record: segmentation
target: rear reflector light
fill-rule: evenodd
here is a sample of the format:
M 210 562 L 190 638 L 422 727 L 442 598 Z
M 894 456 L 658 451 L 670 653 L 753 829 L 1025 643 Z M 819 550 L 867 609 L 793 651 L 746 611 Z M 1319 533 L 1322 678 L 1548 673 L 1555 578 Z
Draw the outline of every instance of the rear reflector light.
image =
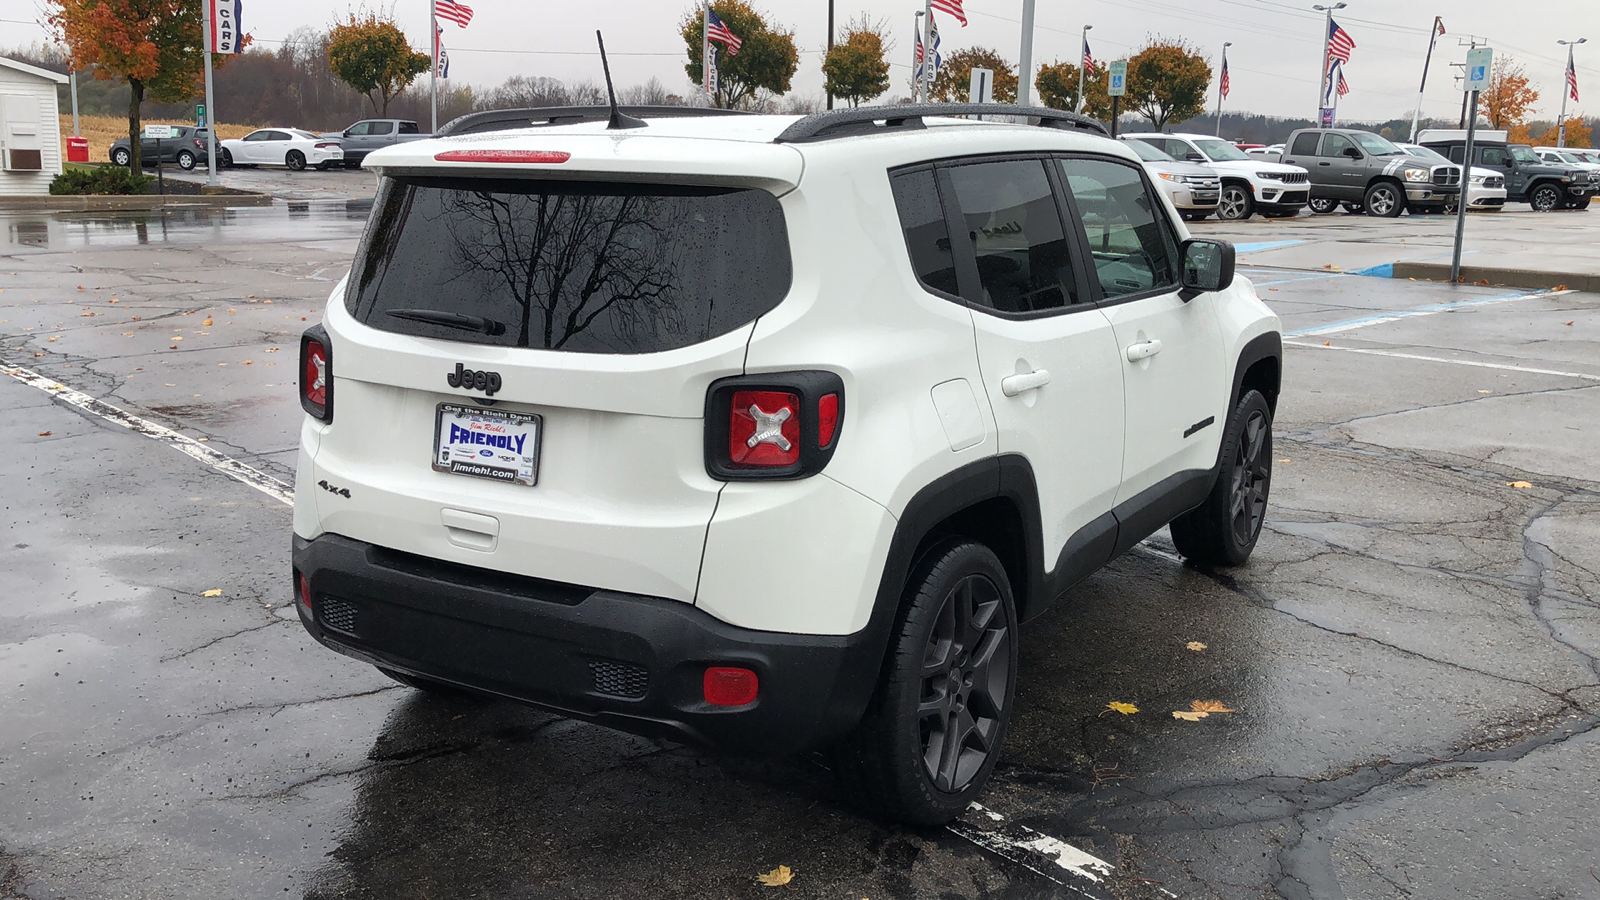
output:
M 302 335 L 301 344 L 299 382 L 300 401 L 307 414 L 325 422 L 331 422 L 333 411 L 333 367 L 331 347 L 326 333 L 319 324 Z
M 311 596 L 307 577 L 303 574 L 296 572 L 296 584 L 297 598 L 300 604 L 304 606 L 307 610 L 311 610 Z
M 731 707 L 748 705 L 756 700 L 759 689 L 759 679 L 755 672 L 746 668 L 730 667 L 710 667 L 705 672 L 703 682 L 703 696 L 709 705 Z
M 797 464 L 800 456 L 800 399 L 796 394 L 774 391 L 737 391 L 733 394 L 729 426 L 729 459 L 734 465 L 781 467 Z
M 821 398 L 818 405 L 818 446 L 824 448 L 831 446 L 838 423 L 839 397 L 837 393 L 831 393 Z
M 476 149 L 448 151 L 436 154 L 434 160 L 441 162 L 557 164 L 567 162 L 571 157 L 570 153 L 561 151 L 501 150 Z

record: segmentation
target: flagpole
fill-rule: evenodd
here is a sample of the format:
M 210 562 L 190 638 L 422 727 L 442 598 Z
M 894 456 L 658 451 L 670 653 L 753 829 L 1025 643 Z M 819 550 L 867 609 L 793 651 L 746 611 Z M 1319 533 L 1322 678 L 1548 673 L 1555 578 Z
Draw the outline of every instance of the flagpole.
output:
M 1084 64 L 1088 55 L 1086 39 L 1087 31 L 1092 29 L 1093 25 L 1084 25 L 1081 31 L 1080 53 L 1079 60 L 1079 73 L 1077 97 L 1075 112 L 1081 112 L 1084 105 L 1084 90 L 1085 68 Z
M 1021 38 L 1019 54 L 1019 83 L 1016 104 L 1020 106 L 1030 106 L 1030 94 L 1033 80 L 1032 66 L 1035 8 L 1035 0 L 1023 0 L 1021 23 Z
M 1328 77 L 1330 88 L 1332 94 L 1331 101 L 1331 107 L 1333 112 L 1330 127 L 1337 127 L 1337 111 L 1339 102 L 1338 79 L 1342 78 L 1342 64 L 1337 63 L 1334 65 L 1339 65 L 1339 71 L 1337 76 L 1330 70 Z
M 710 73 L 710 49 L 709 28 L 710 0 L 703 0 L 702 7 L 702 91 L 709 96 L 714 96 L 711 90 Z
M 1558 148 L 1564 148 L 1564 144 L 1567 118 L 1565 114 L 1569 97 L 1573 92 L 1576 84 L 1575 63 L 1573 52 L 1575 44 L 1585 43 L 1588 38 L 1581 38 L 1574 41 L 1559 40 L 1557 44 L 1566 44 L 1569 54 L 1567 68 L 1563 74 L 1561 112 L 1558 125 Z
M 1344 2 L 1339 2 L 1329 5 L 1314 5 L 1313 9 L 1319 11 L 1325 11 L 1325 24 L 1322 34 L 1324 51 L 1321 62 L 1321 70 L 1319 77 L 1318 111 L 1316 116 L 1317 128 L 1322 128 L 1322 122 L 1321 111 L 1327 98 L 1332 24 L 1331 17 L 1332 11 L 1343 8 L 1348 4 Z
M 1423 103 L 1427 76 L 1442 18 L 1436 15 L 1433 27 L 1430 33 L 1430 43 L 1427 53 L 1419 87 L 1419 95 L 1416 109 L 1414 113 L 1410 137 L 1410 141 L 1414 143 L 1418 132 L 1420 113 Z
M 1218 95 L 1216 115 L 1216 136 L 1220 137 L 1220 130 L 1222 113 L 1223 93 L 1223 80 L 1226 76 L 1227 68 L 1226 52 L 1228 47 L 1231 46 L 1231 42 L 1225 42 L 1222 49 L 1222 62 L 1219 76 L 1218 89 Z
M 431 55 L 430 78 L 431 132 L 436 134 L 438 130 L 438 105 L 437 88 L 440 42 L 436 13 L 436 0 L 430 0 L 430 35 L 433 39 L 432 43 L 433 51 Z
M 932 64 L 932 37 L 933 21 L 931 5 L 932 0 L 925 0 L 924 19 L 924 63 L 921 81 L 922 102 L 931 102 Z
M 911 100 L 913 104 L 920 101 L 921 74 L 921 67 L 922 63 L 918 58 L 918 47 L 921 43 L 922 23 L 923 11 L 917 11 L 914 15 L 914 29 L 912 77 L 912 93 Z M 926 48 L 924 47 L 921 52 L 926 58 Z
M 214 0 L 202 0 L 202 54 L 204 58 L 204 88 L 206 115 L 207 139 L 208 186 L 215 186 L 219 184 L 216 162 L 216 114 L 213 102 L 212 59 L 212 17 Z M 74 94 L 75 134 L 76 132 L 76 95 Z

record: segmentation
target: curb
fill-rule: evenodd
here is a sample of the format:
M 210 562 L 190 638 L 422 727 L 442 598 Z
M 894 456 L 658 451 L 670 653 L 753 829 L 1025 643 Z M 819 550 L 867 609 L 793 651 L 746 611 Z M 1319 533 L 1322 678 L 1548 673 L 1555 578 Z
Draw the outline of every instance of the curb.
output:
M 270 206 L 274 203 L 272 195 L 256 193 L 206 195 L 55 195 L 24 197 L 7 197 L 0 200 L 0 212 L 13 211 L 85 211 L 150 210 L 181 207 L 209 207 L 213 208 Z
M 1540 289 L 1564 288 L 1577 291 L 1600 292 L 1600 274 L 1564 273 L 1522 269 L 1497 268 L 1463 265 L 1459 272 L 1464 283 L 1473 284 L 1481 282 L 1499 286 Z M 1448 283 L 1450 279 L 1450 268 L 1449 264 L 1416 262 L 1396 262 L 1391 265 L 1379 266 L 1353 273 L 1378 276 L 1443 282 Z

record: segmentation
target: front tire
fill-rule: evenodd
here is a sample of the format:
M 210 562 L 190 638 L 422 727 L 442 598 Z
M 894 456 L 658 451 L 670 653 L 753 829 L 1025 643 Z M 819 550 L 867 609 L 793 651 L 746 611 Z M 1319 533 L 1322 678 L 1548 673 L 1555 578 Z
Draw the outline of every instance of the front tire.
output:
M 1333 212 L 1338 205 L 1337 201 L 1326 198 L 1313 198 L 1308 202 L 1308 206 L 1312 213 L 1317 214 L 1325 214 Z
M 1549 212 L 1558 208 L 1562 199 L 1560 189 L 1550 184 L 1543 184 L 1536 187 L 1530 195 L 1529 202 L 1533 210 L 1541 212 Z
M 955 538 L 928 551 L 911 571 L 889 653 L 887 668 L 869 710 L 854 732 L 833 749 L 834 767 L 845 797 L 877 816 L 917 825 L 940 825 L 960 815 L 981 792 L 997 761 L 1010 718 L 1018 659 L 1015 603 L 1006 571 L 989 547 Z
M 1202 505 L 1171 522 L 1170 534 L 1180 555 L 1203 566 L 1238 566 L 1247 561 L 1259 537 L 1269 496 L 1272 461 L 1271 409 L 1260 391 L 1246 391 L 1229 420 L 1220 453 L 1221 462 L 1214 487 Z
M 1224 186 L 1221 192 L 1217 209 L 1217 216 L 1220 220 L 1231 221 L 1241 221 L 1250 218 L 1254 210 L 1254 200 L 1250 189 L 1246 186 L 1238 184 L 1230 184 Z
M 1395 184 L 1388 182 L 1379 182 L 1369 187 L 1365 195 L 1363 206 L 1368 213 L 1374 216 L 1385 218 L 1396 218 L 1405 210 L 1404 196 Z
M 1591 198 L 1584 198 L 1580 200 L 1570 200 L 1566 202 L 1565 207 L 1570 210 L 1580 211 L 1588 208 L 1591 202 Z
M 303 171 L 306 167 L 306 158 L 302 152 L 295 150 L 291 150 L 286 154 L 285 163 L 288 169 L 295 171 Z

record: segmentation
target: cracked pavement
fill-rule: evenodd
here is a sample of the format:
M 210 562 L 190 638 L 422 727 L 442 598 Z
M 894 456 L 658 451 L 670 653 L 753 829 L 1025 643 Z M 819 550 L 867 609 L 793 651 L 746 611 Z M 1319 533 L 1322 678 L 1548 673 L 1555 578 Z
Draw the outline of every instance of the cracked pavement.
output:
M 1249 567 L 1209 573 L 1178 564 L 1164 532 L 1093 577 L 1024 632 L 1016 719 L 986 804 L 1012 822 L 1069 842 L 1118 867 L 1102 887 L 1115 898 L 1600 898 L 1600 467 L 1600 296 L 1545 293 L 1289 340 L 1268 528 Z M 296 622 L 288 579 L 289 508 L 171 449 L 0 378 L 4 538 L 0 543 L 0 898 L 199 897 L 414 898 L 433 897 L 761 897 L 754 874 L 789 864 L 795 897 L 1076 897 L 1065 886 L 947 831 L 888 828 L 847 811 L 818 758 L 755 761 L 715 757 L 498 702 L 422 695 L 314 644 Z M 342 273 L 366 217 L 359 203 L 106 217 L 0 214 L 0 362 L 30 368 L 290 482 L 301 413 L 292 392 L 298 338 Z M 1514 292 L 1249 267 L 1245 270 L 1291 331 Z M 1169 715 L 1196 700 L 1219 700 L 1236 711 L 1186 723 Z M 1112 700 L 1137 704 L 1132 717 L 1106 711 Z

